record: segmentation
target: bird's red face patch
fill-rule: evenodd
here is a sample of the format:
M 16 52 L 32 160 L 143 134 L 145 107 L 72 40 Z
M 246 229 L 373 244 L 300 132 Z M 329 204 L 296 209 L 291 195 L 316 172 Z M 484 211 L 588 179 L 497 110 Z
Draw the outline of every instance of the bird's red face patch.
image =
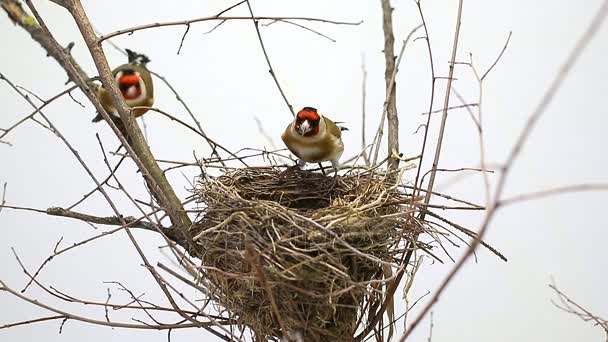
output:
M 318 134 L 319 130 L 320 116 L 317 112 L 317 110 L 311 107 L 305 107 L 297 113 L 295 124 L 295 128 L 302 136 L 309 137 Z
M 118 80 L 118 85 L 121 92 L 124 98 L 130 100 L 138 98 L 142 92 L 140 84 L 140 77 L 135 74 L 128 74 L 121 76 Z
M 316 110 L 307 107 L 299 111 L 297 115 L 298 119 L 305 120 L 313 121 L 317 121 L 320 119 L 320 115 L 318 114 Z

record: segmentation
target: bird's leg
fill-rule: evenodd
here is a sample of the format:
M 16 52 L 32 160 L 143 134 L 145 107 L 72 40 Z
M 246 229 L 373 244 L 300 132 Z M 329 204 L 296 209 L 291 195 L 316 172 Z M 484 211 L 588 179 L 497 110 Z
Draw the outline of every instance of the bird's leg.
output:
M 334 169 L 334 178 L 338 177 L 338 171 L 340 167 L 339 161 L 337 160 L 332 160 L 331 162 Z
M 316 163 L 320 166 L 319 167 L 324 175 L 326 175 L 325 170 L 325 169 L 322 165 L 322 163 L 318 162 L 320 163 Z
M 330 190 L 328 191 L 332 191 L 335 187 L 336 186 L 338 181 L 340 178 L 338 174 L 339 164 L 337 160 L 332 160 L 331 162 L 334 169 L 334 175 Z
M 290 175 L 294 172 L 300 170 L 305 166 L 306 162 L 301 159 L 299 159 L 296 165 L 291 166 L 281 173 L 281 177 L 286 177 Z

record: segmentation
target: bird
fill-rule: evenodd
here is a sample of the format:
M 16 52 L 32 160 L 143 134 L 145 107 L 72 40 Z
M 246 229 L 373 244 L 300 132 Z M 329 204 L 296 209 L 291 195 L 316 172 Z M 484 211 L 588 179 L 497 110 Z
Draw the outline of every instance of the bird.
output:
M 140 54 L 128 49 L 126 49 L 128 55 L 129 63 L 118 66 L 112 72 L 124 99 L 126 104 L 129 108 L 138 107 L 151 107 L 154 102 L 154 93 L 153 84 L 150 72 L 147 70 L 146 65 L 150 60 L 147 56 Z M 108 92 L 103 86 L 98 86 L 96 91 L 99 101 L 108 114 L 118 117 L 117 111 Z M 146 108 L 139 108 L 132 111 L 135 118 L 144 114 L 149 110 Z M 91 121 L 98 122 L 102 120 L 102 116 L 98 113 L 96 117 Z
M 299 158 L 298 167 L 302 168 L 309 162 L 320 163 L 324 161 L 330 161 L 335 171 L 336 175 L 339 167 L 339 160 L 344 150 L 344 145 L 341 138 L 342 131 L 347 130 L 347 128 L 338 126 L 333 121 L 319 113 L 316 108 L 310 107 L 305 107 L 296 114 L 293 122 L 287 126 L 281 137 L 286 146 L 293 154 Z

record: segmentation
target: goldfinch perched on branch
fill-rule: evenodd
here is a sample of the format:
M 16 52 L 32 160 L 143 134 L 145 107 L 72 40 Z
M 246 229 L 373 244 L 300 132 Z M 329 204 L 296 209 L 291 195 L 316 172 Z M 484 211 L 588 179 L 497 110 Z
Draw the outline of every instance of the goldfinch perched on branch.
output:
M 316 108 L 309 107 L 305 107 L 298 112 L 293 122 L 288 125 L 281 137 L 283 141 L 290 151 L 299 158 L 298 165 L 301 169 L 308 162 L 319 163 L 325 161 L 331 161 L 336 173 L 339 165 L 339 159 L 343 153 L 344 147 L 341 137 L 341 132 L 347 128 L 337 126 L 334 122 L 318 113 Z
M 143 106 L 150 107 L 154 104 L 153 91 L 153 85 L 150 72 L 146 68 L 146 64 L 151 60 L 146 56 L 127 49 L 129 63 L 120 66 L 114 69 L 113 73 L 119 88 L 128 107 L 136 107 Z M 117 115 L 117 111 L 113 104 L 110 95 L 102 85 L 97 90 L 98 97 L 105 110 L 110 114 Z M 149 109 L 134 109 L 133 114 L 136 118 L 146 113 Z M 102 120 L 102 116 L 99 114 L 91 121 L 97 122 Z

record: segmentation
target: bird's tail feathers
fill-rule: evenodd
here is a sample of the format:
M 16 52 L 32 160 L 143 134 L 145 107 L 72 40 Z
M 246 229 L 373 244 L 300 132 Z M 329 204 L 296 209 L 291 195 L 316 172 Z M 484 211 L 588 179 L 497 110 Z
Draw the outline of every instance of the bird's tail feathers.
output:
M 339 125 L 342 124 L 346 123 L 345 122 L 335 121 L 337 122 L 334 122 L 336 125 L 340 130 L 341 131 L 345 131 L 350 130 L 347 127 Z

